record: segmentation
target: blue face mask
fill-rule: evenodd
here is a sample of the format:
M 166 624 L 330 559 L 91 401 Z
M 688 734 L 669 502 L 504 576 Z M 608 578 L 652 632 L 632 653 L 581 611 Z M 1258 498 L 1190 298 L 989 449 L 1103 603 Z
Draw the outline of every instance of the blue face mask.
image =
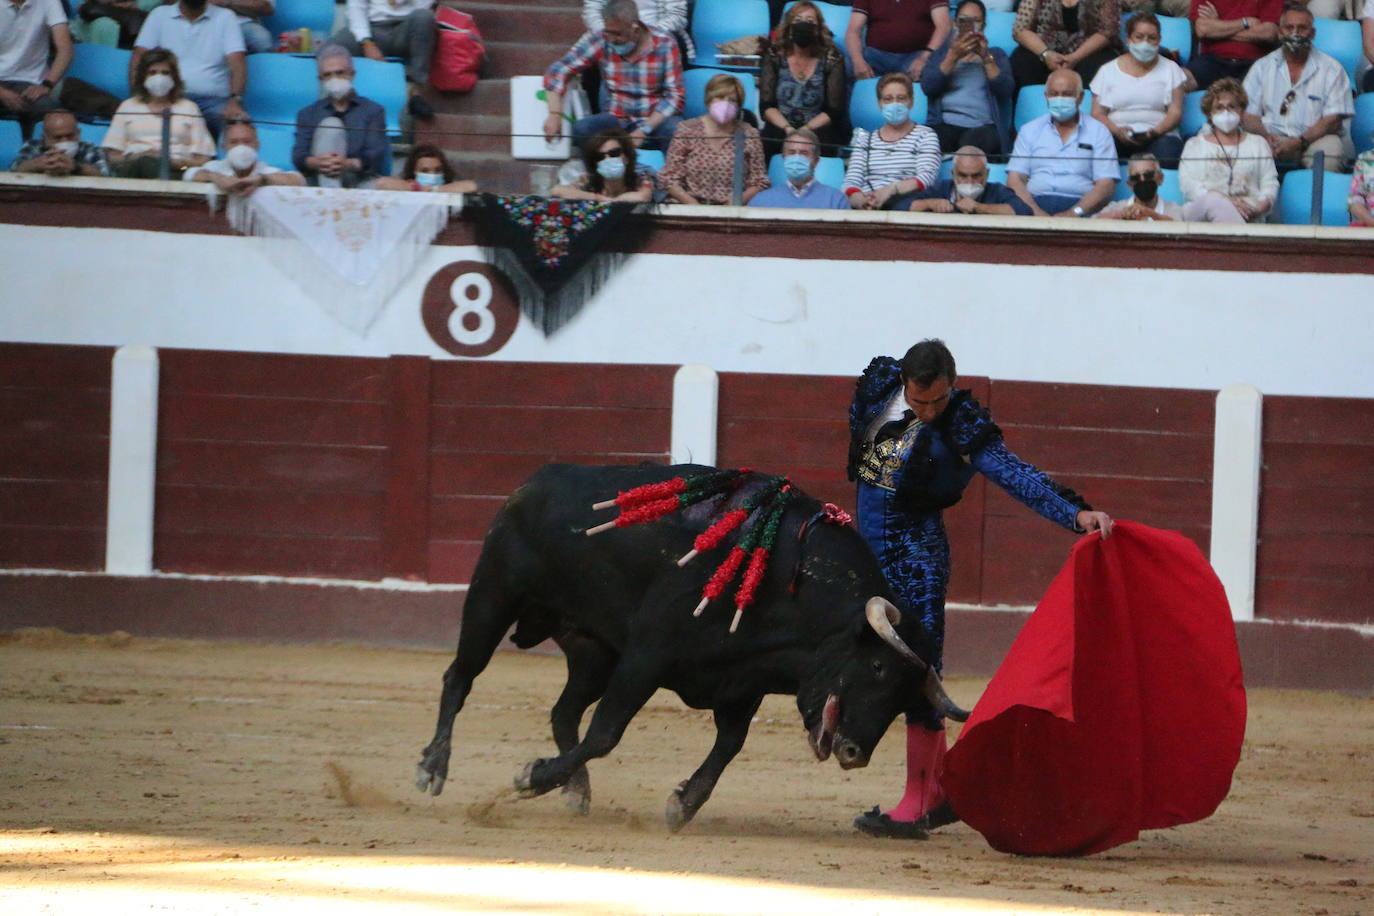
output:
M 638 43 L 634 40 L 622 43 L 615 43 L 608 40 L 607 44 L 611 51 L 617 55 L 623 57 L 631 53 L 635 48 Z
M 602 158 L 597 164 L 597 172 L 604 180 L 617 180 L 623 178 L 626 170 L 626 164 L 622 156 Z
M 809 157 L 797 154 L 784 157 L 784 172 L 789 181 L 800 181 L 809 177 L 812 172 L 812 166 Z
M 903 123 L 908 119 L 910 112 L 909 106 L 896 102 L 883 105 L 881 112 L 885 122 L 890 125 L 895 125 Z
M 1058 97 L 1049 97 L 1047 101 L 1047 107 L 1053 119 L 1060 122 L 1072 120 L 1079 108 L 1079 104 L 1074 98 Z
M 416 173 L 415 180 L 420 186 L 429 188 L 438 187 L 444 183 L 444 177 L 442 173 Z

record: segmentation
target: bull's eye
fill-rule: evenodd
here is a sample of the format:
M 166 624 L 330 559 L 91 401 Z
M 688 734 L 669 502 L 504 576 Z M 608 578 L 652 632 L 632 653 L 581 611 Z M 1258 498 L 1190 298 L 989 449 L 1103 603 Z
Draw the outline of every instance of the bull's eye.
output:
M 871 669 L 875 676 L 882 676 L 885 671 L 885 666 L 881 660 L 875 660 L 871 662 Z

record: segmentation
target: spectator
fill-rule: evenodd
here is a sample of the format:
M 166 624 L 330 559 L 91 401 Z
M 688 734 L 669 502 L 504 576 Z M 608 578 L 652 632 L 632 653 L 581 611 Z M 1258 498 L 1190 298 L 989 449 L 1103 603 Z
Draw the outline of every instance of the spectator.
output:
M 185 96 L 196 105 L 213 135 L 217 137 L 226 119 L 243 119 L 248 117 L 241 104 L 247 81 L 247 73 L 243 35 L 234 14 L 227 9 L 216 5 L 207 5 L 207 0 L 180 0 L 178 4 L 159 6 L 151 11 L 137 37 L 130 63 L 130 85 L 133 90 L 139 85 L 135 77 L 142 57 L 152 49 L 163 48 L 173 53 L 185 73 Z
M 848 94 L 843 57 L 835 45 L 817 7 L 809 0 L 800 0 L 784 14 L 778 40 L 762 55 L 760 77 L 760 110 L 763 120 L 762 133 L 765 155 L 769 157 L 778 153 L 784 139 L 798 129 L 809 128 L 828 149 L 836 150 L 846 138 Z
M 656 197 L 656 179 L 652 169 L 637 162 L 637 150 L 628 133 L 618 127 L 589 139 L 581 151 L 585 170 L 574 185 L 557 185 L 552 191 L 552 196 L 569 199 L 635 202 L 648 202 Z
M 118 30 L 117 44 L 120 48 L 131 49 L 149 12 L 140 7 L 137 0 L 86 0 L 76 7 L 76 15 L 87 28 L 78 30 L 76 36 L 78 41 L 92 41 L 93 25 L 102 19 L 108 19 Z
M 1132 198 L 1111 202 L 1097 214 L 1095 218 L 1134 221 L 1180 221 L 1185 219 L 1183 207 L 1159 196 L 1158 190 L 1163 182 L 1163 174 L 1156 156 L 1149 152 L 1138 152 L 1129 157 L 1127 182 L 1133 192 Z
M 1191 0 L 1191 16 L 1198 45 L 1197 52 L 1189 59 L 1188 68 L 1193 74 L 1199 89 L 1206 89 L 1219 78 L 1230 77 L 1242 81 L 1253 63 L 1273 49 L 1279 40 L 1278 23 L 1284 0 Z
M 952 179 L 941 179 L 931 187 L 913 195 L 909 208 L 913 212 L 955 213 L 995 215 L 1031 215 L 1031 208 L 1006 185 L 989 181 L 987 153 L 978 147 L 970 145 L 960 148 L 952 160 Z
M 690 38 L 688 0 L 636 0 L 639 20 L 647 27 L 668 33 L 678 40 L 680 48 L 689 58 L 694 54 L 694 46 Z M 582 0 L 582 19 L 587 31 L 594 34 L 602 31 L 604 27 L 603 10 L 606 0 Z
M 937 177 L 940 165 L 939 141 L 933 130 L 910 120 L 910 108 L 913 101 L 913 83 L 905 73 L 888 73 L 877 82 L 876 90 L 885 124 L 875 131 L 855 129 L 851 144 L 855 148 L 850 157 L 842 190 L 847 194 L 854 209 L 905 209 L 905 204 L 893 199 L 928 188 Z
M 1367 150 L 1358 157 L 1355 162 L 1348 201 L 1349 213 L 1352 226 L 1374 227 L 1374 150 Z
M 474 180 L 460 180 L 444 152 L 435 144 L 421 144 L 414 147 L 399 178 L 384 176 L 377 179 L 375 186 L 376 190 L 416 191 L 420 192 L 435 191 L 450 193 L 473 193 L 479 189 Z
M 1010 57 L 1016 87 L 1044 84 L 1052 72 L 1067 68 L 1077 72 L 1085 85 L 1090 84 L 1101 66 L 1117 56 L 1120 21 L 1120 0 L 1081 0 L 1071 5 L 1059 0 L 1021 0 L 1012 32 L 1018 45 Z
M 1115 146 L 1112 136 L 1099 120 L 1083 116 L 1080 109 L 1083 93 L 1081 77 L 1074 69 L 1062 68 L 1052 73 L 1044 87 L 1049 112 L 1027 123 L 1019 132 L 1008 168 L 1008 184 L 1037 216 L 1087 217 L 1110 199 L 1119 176 Z
M 688 204 L 730 204 L 733 197 L 734 173 L 738 155 L 735 147 L 743 145 L 743 183 L 741 204 L 748 204 L 755 194 L 769 187 L 758 129 L 741 122 L 744 94 L 743 85 L 731 74 L 717 74 L 706 83 L 704 95 L 708 113 L 683 122 L 674 135 L 660 179 L 669 196 L 676 202 Z
M 580 149 L 591 136 L 617 127 L 625 129 L 638 147 L 665 148 L 679 125 L 684 101 L 682 59 L 677 43 L 669 34 L 640 23 L 635 0 L 607 0 L 603 7 L 604 26 L 600 32 L 588 32 L 546 72 L 544 80 L 549 113 L 544 126 L 545 137 L 551 142 L 561 136 L 563 96 L 572 77 L 595 65 L 602 68 L 607 104 L 600 114 L 581 119 L 572 126 L 572 141 Z
M 18 115 L 26 138 L 39 114 L 58 108 L 59 104 L 53 89 L 62 79 L 72 59 L 73 47 L 66 14 L 61 0 L 9 0 L 0 6 L 0 112 Z
M 227 125 L 223 135 L 224 157 L 186 170 L 183 179 L 189 181 L 211 183 L 228 194 L 246 196 L 265 185 L 303 186 L 306 180 L 298 172 L 282 170 L 258 160 L 259 140 L 255 126 L 249 121 L 233 121 Z
M 81 140 L 79 124 L 71 112 L 59 109 L 47 113 L 44 118 L 41 137 L 35 137 L 21 147 L 10 167 L 10 171 L 48 174 L 52 176 L 80 175 L 85 176 L 109 176 L 107 157 L 100 147 Z
M 1090 87 L 1093 94 L 1092 116 L 1104 124 L 1114 137 L 1118 156 L 1125 157 L 1141 151 L 1151 152 L 1168 168 L 1176 168 L 1183 141 L 1177 129 L 1182 117 L 1183 99 L 1188 81 L 1186 72 L 1172 60 L 1159 54 L 1160 26 L 1157 17 L 1147 12 L 1133 15 L 1127 21 L 1127 52 L 1100 68 Z
M 987 11 L 981 0 L 962 0 L 956 11 L 955 28 L 946 44 L 929 58 L 921 74 L 921 85 L 929 104 L 927 123 L 938 135 L 942 152 L 950 152 L 964 146 L 975 146 L 990 154 L 1002 154 L 1011 147 L 1007 129 L 1015 91 L 1009 59 L 1002 49 L 989 47 L 984 32 Z
M 1122 11 L 1123 15 L 1130 15 L 1140 12 L 1153 12 L 1160 16 L 1167 16 L 1181 18 L 1188 18 L 1190 7 L 1190 0 L 1121 0 Z
M 214 4 L 225 8 L 235 14 L 247 53 L 268 53 L 276 50 L 275 38 L 261 20 L 275 12 L 274 0 L 209 0 Z
M 903 73 L 915 80 L 919 78 L 929 55 L 943 44 L 951 28 L 949 8 L 945 0 L 870 0 L 854 0 L 845 39 L 855 79 L 867 79 L 879 74 Z
M 384 61 L 388 56 L 400 58 L 405 64 L 406 77 L 411 93 L 408 108 L 412 116 L 427 121 L 435 115 L 432 106 L 418 93 L 427 81 L 436 38 L 436 28 L 433 11 L 434 0 L 346 0 L 347 27 L 332 35 L 329 42 L 344 46 L 352 56 L 365 56 L 371 60 Z
M 813 175 L 819 159 L 820 141 L 816 133 L 804 126 L 794 131 L 783 141 L 782 152 L 786 182 L 781 186 L 776 185 L 759 193 L 750 201 L 749 206 L 759 207 L 850 210 L 847 196 L 838 189 L 820 183 Z
M 1317 151 L 1325 153 L 1324 168 L 1328 171 L 1343 171 L 1345 162 L 1354 152 L 1344 123 L 1354 113 L 1350 81 L 1344 67 L 1332 57 L 1312 47 L 1315 23 L 1309 10 L 1291 7 L 1280 15 L 1281 48 L 1260 59 L 1250 69 L 1243 84 L 1250 101 L 1242 120 L 1247 131 L 1267 139 L 1277 163 L 1311 168 Z
M 1180 184 L 1189 208 L 1189 218 L 1212 222 L 1239 223 L 1257 219 L 1268 213 L 1277 198 L 1279 183 L 1269 144 L 1261 137 L 1245 132 L 1242 126 L 1242 114 L 1249 100 L 1241 83 L 1233 78 L 1224 78 L 1213 83 L 1204 95 L 1201 106 L 1210 123 L 1185 144 L 1179 170 Z
M 1374 92 L 1374 0 L 1363 0 L 1364 4 L 1360 17 L 1362 32 L 1363 58 L 1361 65 L 1363 72 L 1361 79 L 1361 92 Z
M 170 112 L 170 178 L 179 179 L 186 168 L 202 165 L 213 157 L 215 147 L 202 114 L 194 102 L 184 96 L 184 87 L 176 55 L 166 48 L 156 48 L 138 56 L 132 82 L 135 87 L 133 96 L 120 103 L 101 144 L 116 175 L 127 178 L 159 178 L 162 152 L 162 124 L 164 112 Z
M 323 94 L 321 99 L 305 107 L 298 113 L 292 159 L 294 165 L 309 181 L 321 187 L 367 188 L 372 186 L 377 176 L 388 173 L 389 148 L 385 130 L 385 112 L 379 104 L 357 95 L 352 84 L 355 73 L 351 55 L 342 45 L 328 44 L 317 53 L 317 70 Z

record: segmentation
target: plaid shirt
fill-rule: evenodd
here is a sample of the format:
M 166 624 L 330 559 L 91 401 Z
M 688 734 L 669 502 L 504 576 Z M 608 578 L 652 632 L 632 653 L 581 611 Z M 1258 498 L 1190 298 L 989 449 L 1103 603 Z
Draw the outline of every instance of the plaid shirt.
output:
M 78 148 L 73 158 L 76 163 L 95 166 L 100 176 L 108 177 L 110 173 L 106 154 L 101 147 L 79 140 Z M 35 136 L 21 147 L 10 167 L 10 171 L 17 171 L 21 163 L 34 159 L 42 155 L 46 149 L 41 136 Z
M 572 77 L 591 66 L 599 66 L 610 95 L 610 102 L 607 112 L 623 120 L 641 123 L 656 111 L 667 117 L 679 114 L 684 106 L 683 69 L 677 42 L 671 35 L 649 27 L 650 42 L 646 49 L 628 58 L 613 54 L 601 32 L 588 32 L 561 58 L 552 65 L 545 75 L 544 86 L 546 90 L 563 93 Z

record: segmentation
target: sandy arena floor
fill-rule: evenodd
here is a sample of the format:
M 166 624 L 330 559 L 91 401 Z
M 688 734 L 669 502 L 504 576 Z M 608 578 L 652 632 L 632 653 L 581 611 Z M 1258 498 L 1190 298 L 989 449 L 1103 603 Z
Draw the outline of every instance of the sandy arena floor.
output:
M 995 853 L 965 825 L 947 828 L 926 842 L 877 841 L 856 834 L 848 824 L 859 810 L 891 799 L 900 779 L 901 729 L 895 726 L 868 769 L 846 773 L 811 759 L 791 697 L 769 699 L 746 746 L 694 823 L 679 835 L 668 835 L 660 817 L 669 789 L 695 769 L 712 741 L 710 718 L 663 693 L 636 719 L 615 755 L 592 766 L 593 813 L 577 819 L 555 794 L 519 802 L 509 792 L 512 776 L 527 760 L 551 752 L 547 713 L 562 684 L 562 659 L 500 652 L 461 714 L 451 782 L 436 800 L 410 787 L 415 763 L 430 735 L 445 654 L 336 647 L 253 646 L 26 632 L 0 637 L 0 914 L 237 913 L 422 914 L 1079 913 L 1374 914 L 1374 700 L 1327 694 L 1253 690 L 1246 749 L 1229 800 L 1206 822 L 1145 835 L 1140 841 L 1085 860 L 1025 859 Z M 983 683 L 955 679 L 952 695 L 970 706 Z

